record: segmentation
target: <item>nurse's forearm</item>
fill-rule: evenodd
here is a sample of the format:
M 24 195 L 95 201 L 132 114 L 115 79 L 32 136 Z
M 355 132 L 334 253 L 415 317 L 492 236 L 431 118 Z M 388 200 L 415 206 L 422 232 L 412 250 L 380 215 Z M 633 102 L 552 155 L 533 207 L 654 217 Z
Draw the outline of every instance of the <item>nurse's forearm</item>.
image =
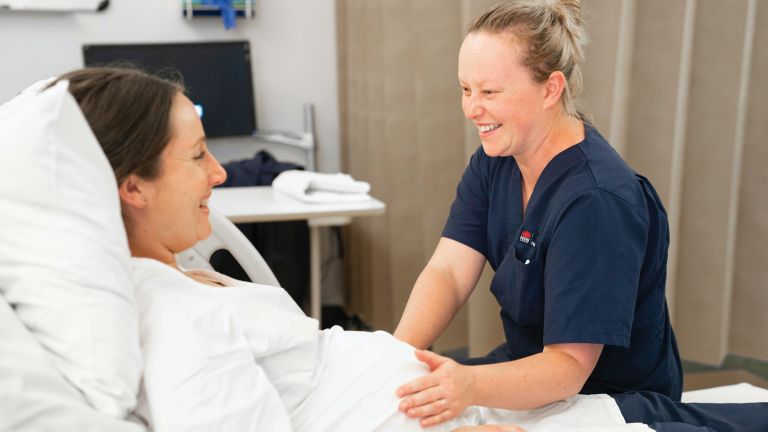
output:
M 511 362 L 480 366 L 471 366 L 474 378 L 472 404 L 500 408 L 518 410 L 534 409 L 549 403 L 576 395 L 580 391 L 590 374 L 594 365 L 586 365 L 567 353 L 559 351 L 546 351 L 535 355 Z
M 438 270 L 427 266 L 417 280 L 408 301 L 402 317 L 394 334 L 395 337 L 416 347 L 422 349 L 429 347 L 448 325 L 464 302 L 459 296 L 453 282 L 449 276 Z

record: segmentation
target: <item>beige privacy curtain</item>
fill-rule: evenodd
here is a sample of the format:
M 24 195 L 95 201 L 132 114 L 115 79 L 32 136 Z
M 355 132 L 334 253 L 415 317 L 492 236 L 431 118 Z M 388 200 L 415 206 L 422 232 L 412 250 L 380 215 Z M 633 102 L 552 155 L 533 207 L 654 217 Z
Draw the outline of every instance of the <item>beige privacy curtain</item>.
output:
M 672 234 L 668 272 L 668 297 L 683 358 L 717 365 L 727 353 L 768 360 L 768 166 L 768 25 L 768 0 L 583 0 L 591 40 L 585 71 L 585 112 L 634 169 L 652 179 L 668 210 Z M 413 282 L 435 248 L 459 177 L 470 154 L 479 144 L 475 130 L 462 120 L 455 59 L 467 24 L 496 1 L 478 0 L 337 0 L 343 167 L 355 176 L 371 181 L 374 193 L 388 204 L 387 216 L 356 221 L 347 232 L 349 264 L 348 300 L 352 308 L 378 327 L 392 330 L 398 321 Z M 452 328 L 435 347 L 449 349 L 469 345 L 472 354 L 480 354 L 502 340 L 497 307 L 488 293 L 489 272 Z

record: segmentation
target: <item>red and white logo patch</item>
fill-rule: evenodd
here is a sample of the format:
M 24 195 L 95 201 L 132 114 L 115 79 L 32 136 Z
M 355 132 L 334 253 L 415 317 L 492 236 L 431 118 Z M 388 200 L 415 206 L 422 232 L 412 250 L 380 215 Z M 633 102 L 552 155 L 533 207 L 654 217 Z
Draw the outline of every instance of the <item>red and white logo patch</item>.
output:
M 519 237 L 519 241 L 522 243 L 526 245 L 530 245 L 530 246 L 535 248 L 536 244 L 534 240 L 535 234 L 527 230 L 522 230 Z

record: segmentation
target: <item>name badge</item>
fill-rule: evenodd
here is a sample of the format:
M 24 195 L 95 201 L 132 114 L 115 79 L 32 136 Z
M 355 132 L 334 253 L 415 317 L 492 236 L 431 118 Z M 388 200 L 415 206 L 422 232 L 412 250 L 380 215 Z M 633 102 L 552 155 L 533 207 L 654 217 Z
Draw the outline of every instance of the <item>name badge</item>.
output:
M 525 265 L 527 265 L 534 260 L 536 252 L 536 233 L 530 230 L 525 229 L 521 229 L 517 240 L 515 243 L 515 254 L 517 259 Z

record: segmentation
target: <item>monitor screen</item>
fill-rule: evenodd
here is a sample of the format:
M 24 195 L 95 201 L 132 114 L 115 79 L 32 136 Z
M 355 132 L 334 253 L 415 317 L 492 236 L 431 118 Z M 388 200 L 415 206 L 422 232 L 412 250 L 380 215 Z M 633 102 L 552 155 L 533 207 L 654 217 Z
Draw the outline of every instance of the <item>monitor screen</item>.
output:
M 188 96 L 195 105 L 202 120 L 207 136 L 214 137 L 253 135 L 256 129 L 249 42 L 245 41 L 230 42 L 126 45 L 83 45 L 84 62 L 86 66 L 102 66 L 129 62 L 150 73 L 168 76 L 168 71 L 177 71 L 182 75 Z

